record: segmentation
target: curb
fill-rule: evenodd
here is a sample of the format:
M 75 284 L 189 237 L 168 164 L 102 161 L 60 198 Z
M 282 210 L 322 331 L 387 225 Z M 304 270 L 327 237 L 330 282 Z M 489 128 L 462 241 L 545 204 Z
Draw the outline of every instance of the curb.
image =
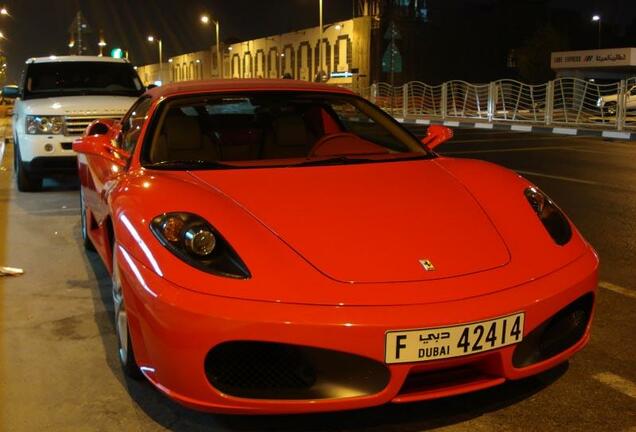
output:
M 636 132 L 624 132 L 603 130 L 571 128 L 563 127 L 551 127 L 527 125 L 511 124 L 493 123 L 469 121 L 452 121 L 446 120 L 424 119 L 412 120 L 401 118 L 395 118 L 395 120 L 407 126 L 416 126 L 441 125 L 453 128 L 478 129 L 487 130 L 500 130 L 516 132 L 538 133 L 573 136 L 580 136 L 597 137 L 620 140 L 636 141 Z

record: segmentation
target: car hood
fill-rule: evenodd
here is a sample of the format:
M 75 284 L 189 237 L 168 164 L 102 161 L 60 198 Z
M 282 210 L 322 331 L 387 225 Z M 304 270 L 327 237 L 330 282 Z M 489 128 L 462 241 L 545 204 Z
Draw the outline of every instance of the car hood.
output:
M 125 96 L 69 96 L 45 98 L 21 100 L 22 107 L 25 115 L 104 115 L 113 116 L 118 115 L 123 116 L 132 105 L 137 98 Z
M 465 186 L 433 160 L 420 161 L 390 162 L 355 165 L 213 171 L 195 171 L 191 174 L 210 187 L 227 196 L 258 220 L 321 273 L 337 281 L 360 283 L 421 281 L 461 276 L 505 266 L 510 260 L 509 251 L 489 218 Z

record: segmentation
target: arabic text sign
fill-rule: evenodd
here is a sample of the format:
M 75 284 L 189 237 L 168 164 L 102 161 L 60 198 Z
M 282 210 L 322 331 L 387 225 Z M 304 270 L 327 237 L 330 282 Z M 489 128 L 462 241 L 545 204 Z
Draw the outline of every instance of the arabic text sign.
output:
M 591 67 L 595 68 L 604 67 L 631 66 L 636 66 L 636 48 L 622 48 L 620 49 L 609 49 L 582 51 L 560 52 L 552 53 L 551 60 L 551 65 L 552 69 L 586 68 Z

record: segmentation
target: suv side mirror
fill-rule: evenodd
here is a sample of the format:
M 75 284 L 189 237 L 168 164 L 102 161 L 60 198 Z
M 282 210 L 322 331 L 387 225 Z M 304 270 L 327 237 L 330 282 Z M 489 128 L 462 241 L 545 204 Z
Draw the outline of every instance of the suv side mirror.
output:
M 427 136 L 421 139 L 422 144 L 430 150 L 432 150 L 437 147 L 441 144 L 451 139 L 454 135 L 453 130 L 445 126 L 437 125 L 431 125 L 427 130 Z
M 16 86 L 5 86 L 3 87 L 2 88 L 2 96 L 3 98 L 14 99 L 20 96 L 20 91 L 18 87 Z

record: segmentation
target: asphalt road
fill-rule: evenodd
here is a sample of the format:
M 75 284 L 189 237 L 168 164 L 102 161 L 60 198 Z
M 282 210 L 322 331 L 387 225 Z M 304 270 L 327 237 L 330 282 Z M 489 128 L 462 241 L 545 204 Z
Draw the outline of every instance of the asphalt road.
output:
M 601 282 L 592 339 L 588 347 L 568 363 L 542 375 L 473 394 L 430 402 L 333 414 L 273 417 L 233 417 L 197 413 L 176 405 L 145 383 L 124 379 L 117 362 L 109 279 L 96 254 L 86 254 L 81 245 L 77 185 L 75 181 L 47 182 L 45 193 L 29 194 L 16 192 L 11 163 L 12 149 L 8 145 L 0 169 L 0 264 L 24 268 L 24 276 L 0 279 L 0 431 L 144 431 L 167 430 L 261 431 L 266 430 L 303 431 L 416 431 L 431 430 L 456 431 L 636 431 L 636 190 L 636 142 L 614 142 L 597 139 L 516 134 L 492 131 L 458 130 L 454 140 L 440 149 L 445 155 L 489 160 L 519 171 L 537 184 L 565 210 L 602 257 Z

